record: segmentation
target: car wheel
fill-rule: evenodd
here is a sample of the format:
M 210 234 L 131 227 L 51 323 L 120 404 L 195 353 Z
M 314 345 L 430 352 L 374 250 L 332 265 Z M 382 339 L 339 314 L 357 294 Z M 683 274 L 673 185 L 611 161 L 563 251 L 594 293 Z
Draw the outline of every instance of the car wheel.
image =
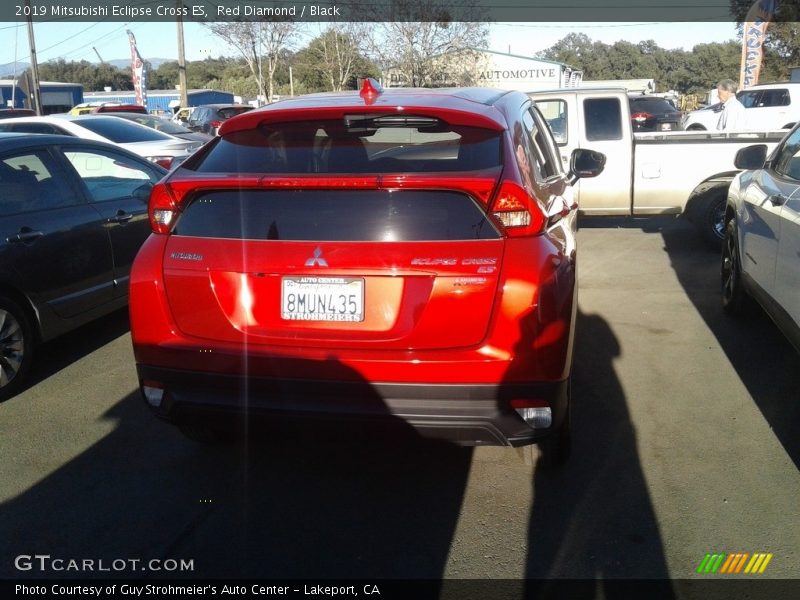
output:
M 727 200 L 727 188 L 722 188 L 708 198 L 697 223 L 700 229 L 700 233 L 709 247 L 717 253 L 721 248 L 725 237 L 725 212 Z
M 35 344 L 30 318 L 24 309 L 15 301 L 5 296 L 0 296 L 0 402 L 16 394 L 24 383 L 25 377 L 31 365 Z
M 571 402 L 571 381 L 567 386 L 567 409 L 563 419 L 559 427 L 551 433 L 548 437 L 537 443 L 538 449 L 538 458 L 537 465 L 545 469 L 553 469 L 561 466 L 565 464 L 571 453 L 571 426 L 570 422 Z
M 735 218 L 729 220 L 726 227 L 726 232 L 722 250 L 721 265 L 721 294 L 723 311 L 731 315 L 741 315 L 747 312 L 750 305 L 750 298 L 742 283 L 741 264 L 737 231 Z
M 692 124 L 685 130 L 690 131 L 706 131 L 706 129 L 703 125 L 697 124 Z

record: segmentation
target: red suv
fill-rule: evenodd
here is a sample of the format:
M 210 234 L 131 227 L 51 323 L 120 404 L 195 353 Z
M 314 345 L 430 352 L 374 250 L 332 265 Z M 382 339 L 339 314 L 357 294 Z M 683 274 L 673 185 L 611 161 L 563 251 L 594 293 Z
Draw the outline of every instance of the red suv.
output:
M 465 445 L 522 445 L 543 441 L 545 461 L 563 461 L 569 442 L 569 384 L 576 305 L 576 207 L 570 183 L 601 172 L 605 157 L 588 150 L 575 150 L 570 174 L 565 173 L 547 123 L 526 94 L 485 89 L 435 90 L 382 89 L 369 79 L 360 92 L 311 95 L 283 101 L 227 120 L 216 138 L 161 181 L 150 195 L 149 214 L 153 232 L 136 258 L 130 285 L 131 330 L 140 385 L 145 400 L 158 415 L 176 423 L 189 437 L 209 439 L 231 415 L 400 421 L 426 436 L 441 437 Z

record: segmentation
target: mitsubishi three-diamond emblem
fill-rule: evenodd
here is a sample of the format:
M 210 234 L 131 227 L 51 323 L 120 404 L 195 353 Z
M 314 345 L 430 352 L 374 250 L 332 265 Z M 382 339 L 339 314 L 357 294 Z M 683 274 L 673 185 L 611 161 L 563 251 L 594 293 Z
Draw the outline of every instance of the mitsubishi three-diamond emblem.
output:
M 322 251 L 320 247 L 318 247 L 313 251 L 313 256 L 305 261 L 305 266 L 310 267 L 317 266 L 324 267 L 328 267 L 328 263 L 322 256 Z

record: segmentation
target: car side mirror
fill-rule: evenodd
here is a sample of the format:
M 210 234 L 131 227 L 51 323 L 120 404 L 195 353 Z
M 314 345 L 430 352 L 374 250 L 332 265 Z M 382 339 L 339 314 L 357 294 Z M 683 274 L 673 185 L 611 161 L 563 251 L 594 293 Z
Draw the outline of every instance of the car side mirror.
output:
M 739 150 L 735 156 L 734 165 L 739 169 L 759 169 L 765 166 L 767 151 L 767 146 L 763 144 L 759 144 L 745 147 Z
M 587 149 L 575 149 L 572 153 L 570 163 L 570 174 L 569 172 L 570 183 L 573 184 L 582 178 L 590 178 L 595 177 L 601 174 L 604 168 L 606 160 L 606 156 L 602 153 Z

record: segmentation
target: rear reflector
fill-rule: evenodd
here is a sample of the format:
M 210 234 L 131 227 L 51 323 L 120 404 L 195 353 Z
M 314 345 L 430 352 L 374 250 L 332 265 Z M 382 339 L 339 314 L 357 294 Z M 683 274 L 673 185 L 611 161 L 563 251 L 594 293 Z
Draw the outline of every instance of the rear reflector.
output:
M 156 408 L 160 407 L 164 396 L 164 392 L 163 385 L 159 382 L 144 380 L 141 387 L 144 396 L 148 404 Z
M 173 161 L 173 157 L 169 156 L 152 156 L 147 158 L 147 160 L 156 164 L 164 168 L 169 169 L 171 168 Z
M 520 417 L 533 429 L 546 429 L 552 427 L 552 411 L 550 407 L 546 402 L 539 400 L 512 400 L 510 403 Z

